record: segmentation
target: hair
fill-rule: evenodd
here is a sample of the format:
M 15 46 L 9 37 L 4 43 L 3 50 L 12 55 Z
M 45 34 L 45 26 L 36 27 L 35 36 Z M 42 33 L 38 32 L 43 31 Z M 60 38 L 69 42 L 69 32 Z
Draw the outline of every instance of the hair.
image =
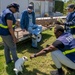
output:
M 11 4 L 10 4 L 6 7 L 9 8 L 14 7 L 15 8 L 19 8 L 19 5 L 17 3 L 13 3 Z
M 62 31 L 60 32 L 64 33 L 64 28 L 62 26 L 58 25 L 55 27 L 56 31 Z
M 16 12 L 19 12 L 19 4 L 15 3 L 13 3 L 7 6 L 8 10 L 9 9 L 12 7 L 14 7 L 16 10 Z

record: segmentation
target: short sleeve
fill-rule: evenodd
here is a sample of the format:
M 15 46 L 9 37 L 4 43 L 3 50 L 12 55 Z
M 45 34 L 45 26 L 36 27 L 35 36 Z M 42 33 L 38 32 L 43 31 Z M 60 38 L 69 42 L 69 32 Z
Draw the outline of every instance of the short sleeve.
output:
M 52 45 L 57 48 L 59 49 L 63 49 L 64 47 L 64 45 L 61 41 L 57 40 L 55 42 L 54 41 Z
M 11 13 L 8 13 L 5 18 L 7 20 L 13 20 L 12 15 Z

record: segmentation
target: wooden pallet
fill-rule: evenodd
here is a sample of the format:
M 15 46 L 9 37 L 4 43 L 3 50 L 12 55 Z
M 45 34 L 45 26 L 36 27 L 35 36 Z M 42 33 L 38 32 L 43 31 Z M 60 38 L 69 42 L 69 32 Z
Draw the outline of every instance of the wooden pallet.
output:
M 27 31 L 23 32 L 21 28 L 19 27 L 15 29 L 15 35 L 18 40 L 18 42 L 25 40 L 29 38 L 31 38 L 31 34 Z M 47 30 L 49 28 L 42 26 L 42 31 Z
M 42 25 L 42 31 L 46 30 L 53 27 L 55 24 L 53 24 L 56 20 L 56 18 L 60 18 L 65 19 L 65 16 L 60 16 L 62 17 L 51 17 L 53 18 L 49 17 L 37 18 L 36 19 L 36 24 L 38 25 Z M 19 42 L 23 40 L 25 40 L 29 38 L 31 38 L 31 34 L 27 31 L 23 32 L 21 28 L 20 27 L 20 19 L 17 19 L 17 24 L 18 28 L 15 29 L 15 36 L 17 37 L 18 41 Z

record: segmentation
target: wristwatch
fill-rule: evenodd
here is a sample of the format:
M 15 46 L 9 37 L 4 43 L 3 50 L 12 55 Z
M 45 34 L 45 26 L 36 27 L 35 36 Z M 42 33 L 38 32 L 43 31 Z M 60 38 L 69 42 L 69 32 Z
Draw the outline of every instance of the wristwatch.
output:
M 36 57 L 36 54 L 34 54 L 34 57 Z

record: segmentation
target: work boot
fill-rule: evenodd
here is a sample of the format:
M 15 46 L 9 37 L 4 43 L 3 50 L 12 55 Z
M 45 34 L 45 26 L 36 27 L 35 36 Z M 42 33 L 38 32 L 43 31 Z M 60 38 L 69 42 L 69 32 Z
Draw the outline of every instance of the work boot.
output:
M 67 68 L 70 73 L 75 73 L 75 70 L 68 67 L 69 68 Z
M 68 67 L 67 69 L 70 71 L 75 71 L 75 70 Z
M 63 72 L 62 68 L 59 69 L 55 71 L 51 71 L 51 73 L 50 71 L 51 75 L 64 75 L 64 70 Z

